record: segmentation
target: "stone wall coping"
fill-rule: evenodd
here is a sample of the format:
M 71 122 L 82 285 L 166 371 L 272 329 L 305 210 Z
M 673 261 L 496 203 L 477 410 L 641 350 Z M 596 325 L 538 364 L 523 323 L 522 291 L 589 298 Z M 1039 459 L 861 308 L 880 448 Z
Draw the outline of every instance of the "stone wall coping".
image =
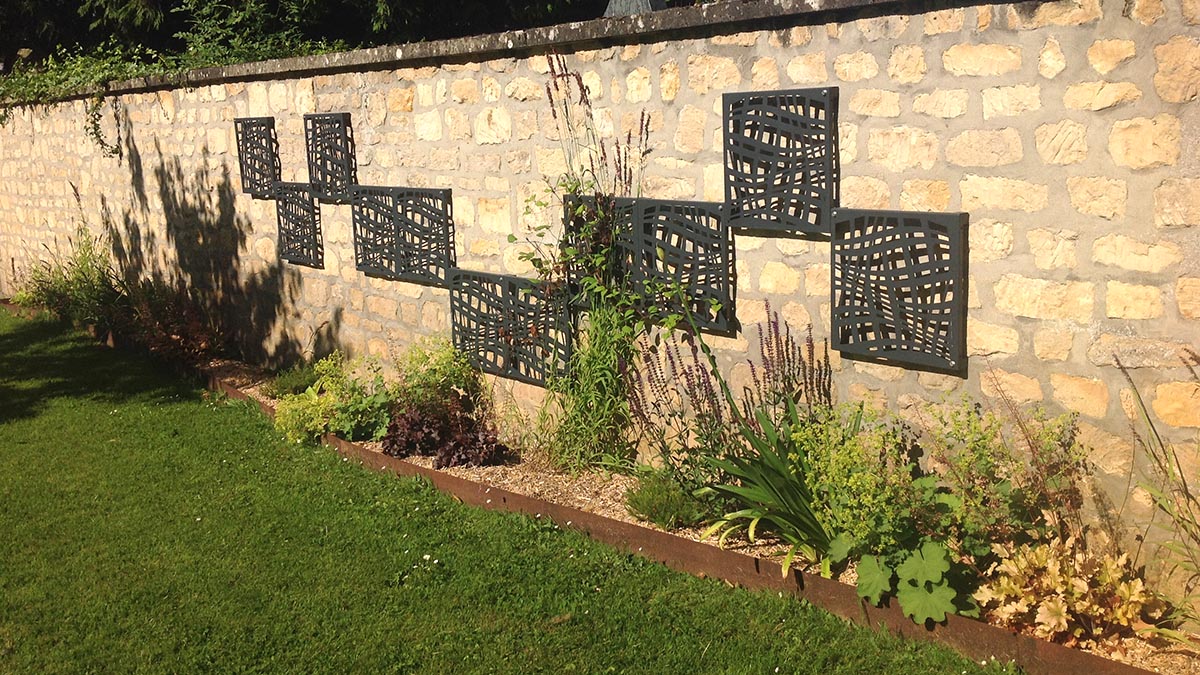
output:
M 112 83 L 103 93 L 112 95 L 178 88 L 189 88 L 230 82 L 284 79 L 351 72 L 361 72 L 459 62 L 477 62 L 503 57 L 522 56 L 643 42 L 650 38 L 657 41 L 685 37 L 720 27 L 744 27 L 757 30 L 787 21 L 791 17 L 850 10 L 892 9 L 894 5 L 911 4 L 911 0 L 721 0 L 707 4 L 667 9 L 631 16 L 603 18 L 543 27 L 434 41 L 375 47 L 342 52 L 270 60 L 196 69 L 181 74 L 148 76 Z M 94 90 L 64 98 L 69 101 L 99 93 Z

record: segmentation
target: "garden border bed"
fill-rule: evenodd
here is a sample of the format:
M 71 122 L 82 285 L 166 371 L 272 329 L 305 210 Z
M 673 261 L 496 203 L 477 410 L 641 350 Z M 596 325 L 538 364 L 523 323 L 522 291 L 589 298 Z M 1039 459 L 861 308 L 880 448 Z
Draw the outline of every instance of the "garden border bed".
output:
M 468 505 L 547 518 L 560 526 L 578 531 L 595 540 L 697 577 L 718 579 L 744 588 L 783 591 L 843 618 L 871 628 L 883 628 L 898 636 L 941 643 L 977 661 L 991 660 L 1013 661 L 1031 675 L 1060 675 L 1064 673 L 1087 673 L 1097 675 L 1148 675 L 1151 671 L 1018 633 L 985 622 L 949 614 L 946 622 L 928 629 L 912 622 L 894 603 L 877 608 L 860 599 L 852 586 L 793 569 L 785 578 L 778 563 L 543 500 L 479 483 L 379 453 L 328 433 L 320 440 L 348 460 L 353 460 L 370 469 L 399 476 L 420 476 L 430 481 L 435 488 Z M 273 407 L 254 398 L 203 367 L 200 371 L 210 389 L 236 399 L 254 402 L 267 416 L 274 416 Z

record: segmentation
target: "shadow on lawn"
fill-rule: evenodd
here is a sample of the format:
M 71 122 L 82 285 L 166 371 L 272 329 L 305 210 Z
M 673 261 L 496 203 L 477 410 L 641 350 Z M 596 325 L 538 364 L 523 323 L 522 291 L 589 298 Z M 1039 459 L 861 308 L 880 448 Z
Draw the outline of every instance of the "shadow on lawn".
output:
M 155 367 L 151 362 L 109 350 L 71 329 L 68 324 L 42 319 L 27 320 L 12 318 L 5 309 L 0 309 L 0 377 L 0 424 L 22 418 L 34 416 L 53 398 L 65 396 L 80 397 L 117 403 L 133 398 L 158 398 L 192 392 L 194 387 L 176 377 L 157 376 Z
M 268 263 L 253 262 L 254 235 L 261 239 L 264 223 L 255 224 L 235 209 L 236 189 L 226 160 L 214 160 L 205 144 L 199 147 L 194 169 L 186 171 L 177 156 L 165 154 L 159 139 L 155 138 L 150 172 L 127 115 L 121 115 L 123 158 L 127 164 L 134 205 L 116 217 L 102 196 L 102 219 L 118 267 L 128 283 L 143 283 L 185 295 L 202 310 L 224 340 L 223 351 L 242 360 L 275 367 L 291 364 L 305 357 L 319 357 L 341 347 L 339 339 L 343 308 L 333 306 L 317 317 L 319 328 L 306 335 L 296 329 L 304 325 L 294 306 L 303 291 L 304 278 L 296 268 L 276 259 Z M 163 229 L 145 224 L 153 220 L 166 221 Z

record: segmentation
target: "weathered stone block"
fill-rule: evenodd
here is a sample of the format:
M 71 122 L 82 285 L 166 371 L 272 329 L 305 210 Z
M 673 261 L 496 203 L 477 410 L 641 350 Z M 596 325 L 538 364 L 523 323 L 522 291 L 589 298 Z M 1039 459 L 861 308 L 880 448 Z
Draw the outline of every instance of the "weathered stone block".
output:
M 1051 25 L 1058 26 L 1075 26 L 1098 21 L 1103 15 L 1100 0 L 1059 0 L 1051 2 L 1046 2 L 1035 5 L 1008 5 L 1007 16 L 1009 27 L 1015 29 L 1033 29 Z
M 759 292 L 771 294 L 790 295 L 796 293 L 800 286 L 802 275 L 799 270 L 781 262 L 775 261 L 767 261 L 762 267 L 759 278 Z
M 1072 120 L 1063 120 L 1056 123 L 1043 124 L 1035 130 L 1035 144 L 1040 157 L 1046 164 L 1063 165 L 1083 162 L 1087 155 L 1086 126 Z
M 1040 85 L 1016 85 L 1012 86 L 987 88 L 982 91 L 983 113 L 985 120 L 997 117 L 1018 115 L 1041 108 Z
M 1098 366 L 1114 366 L 1118 357 L 1123 365 L 1129 368 L 1175 368 L 1182 364 L 1181 358 L 1190 346 L 1186 343 L 1124 335 L 1102 334 L 1092 342 L 1087 351 L 1088 360 Z
M 1039 54 L 1039 74 L 1048 79 L 1053 79 L 1066 68 L 1066 58 L 1057 39 L 1053 37 L 1049 37 Z
M 1047 207 L 1049 190 L 1047 186 L 1016 179 L 997 177 L 987 177 L 968 174 L 959 181 L 959 189 L 962 196 L 962 208 L 967 211 L 973 211 L 979 209 L 996 209 L 1035 212 Z
M 938 157 L 938 141 L 935 134 L 923 129 L 907 126 L 901 126 L 892 128 L 871 131 L 868 141 L 868 154 L 871 160 L 894 172 L 917 168 L 928 170 L 934 166 Z
M 475 119 L 474 126 L 474 134 L 477 144 L 499 144 L 508 142 L 512 137 L 512 122 L 511 117 L 507 109 L 499 107 L 489 107 L 478 114 Z
M 874 209 L 887 209 L 890 201 L 890 190 L 886 182 L 873 177 L 859 176 L 849 176 L 842 179 L 840 199 L 843 206 L 849 208 Z
M 688 57 L 688 87 L 699 94 L 707 94 L 711 89 L 719 92 L 731 90 L 741 82 L 741 75 L 737 64 L 734 60 L 729 58 L 709 55 L 693 55 Z
M 825 52 L 821 51 L 802 55 L 792 58 L 789 62 L 786 69 L 787 75 L 795 84 L 824 84 L 829 80 Z
M 706 134 L 707 114 L 704 110 L 688 104 L 680 111 L 678 124 L 674 138 L 675 149 L 683 153 L 697 153 L 703 149 Z
M 1097 176 L 1072 176 L 1067 179 L 1068 192 L 1072 206 L 1082 214 L 1092 215 L 1111 220 L 1125 215 L 1127 196 L 1127 186 L 1125 181 Z
M 1116 165 L 1137 169 L 1177 164 L 1180 153 L 1181 126 L 1178 118 L 1165 112 L 1152 118 L 1139 117 L 1114 123 L 1109 136 L 1109 151 Z
M 1016 163 L 1024 157 L 1020 133 L 1014 127 L 995 130 L 973 130 L 965 131 L 952 138 L 946 145 L 946 159 L 952 164 L 969 167 L 993 167 Z
M 1181 317 L 1191 319 L 1200 319 L 1200 277 L 1180 277 L 1176 282 L 1175 297 Z
M 1020 70 L 1022 59 L 1021 48 L 1015 45 L 993 44 L 957 44 L 944 51 L 942 59 L 945 70 L 951 74 L 958 76 L 984 76 L 993 77 Z
M 927 71 L 927 67 L 923 48 L 919 45 L 899 45 L 892 50 L 888 63 L 888 74 L 891 79 L 902 84 L 911 84 L 919 82 L 923 79 Z
M 992 368 L 980 375 L 980 390 L 986 397 L 997 398 L 1003 396 L 1017 403 L 1029 403 L 1043 400 L 1044 396 L 1040 384 L 1036 379 L 1017 373 L 1010 372 L 996 368 Z
M 1154 190 L 1155 224 L 1160 227 L 1188 227 L 1200 225 L 1200 179 L 1184 178 L 1170 178 L 1165 180 Z
M 1068 410 L 1090 417 L 1101 419 L 1106 415 L 1110 396 L 1108 388 L 1101 380 L 1074 376 L 1061 373 L 1052 373 L 1050 379 L 1054 399 Z
M 1085 82 L 1069 86 L 1064 96 L 1064 105 L 1071 109 L 1095 111 L 1109 108 L 1120 104 L 1136 102 L 1141 98 L 1141 91 L 1135 84 L 1128 82 Z
M 625 78 L 626 88 L 626 100 L 631 103 L 638 103 L 648 101 L 651 95 L 651 91 L 650 72 L 644 67 L 638 67 L 629 73 Z
M 988 323 L 969 317 L 967 325 L 967 350 L 969 356 L 991 356 L 1016 354 L 1021 346 L 1018 332 L 1012 327 Z
M 970 94 L 965 89 L 945 90 L 939 89 L 929 93 L 916 95 L 913 104 L 913 111 L 919 113 L 941 118 L 948 119 L 959 117 L 965 114 Z
M 924 17 L 924 35 L 933 35 L 958 32 L 962 29 L 966 12 L 960 8 L 929 11 Z
M 675 100 L 680 86 L 680 73 L 678 64 L 674 61 L 669 61 L 664 63 L 660 66 L 659 83 L 660 98 L 665 102 L 669 102 Z
M 1055 328 L 1041 328 L 1035 332 L 1033 340 L 1035 356 L 1041 360 L 1064 361 L 1069 357 L 1073 342 L 1074 335 L 1071 331 Z
M 867 52 L 859 51 L 837 56 L 834 61 L 834 71 L 838 78 L 847 82 L 855 82 L 875 77 L 879 72 L 878 64 L 874 56 Z
M 948 211 L 950 202 L 950 188 L 947 181 L 915 179 L 903 181 L 900 199 L 900 208 L 904 210 L 941 212 Z
M 1039 229 L 1030 230 L 1027 234 L 1027 239 L 1035 261 L 1035 266 L 1041 269 L 1072 268 L 1076 267 L 1076 242 L 1079 233 L 1073 231 L 1058 229 Z
M 764 57 L 755 60 L 751 68 L 751 86 L 756 90 L 771 90 L 780 88 L 779 70 L 776 60 L 770 57 Z
M 1200 383 L 1191 381 L 1161 383 L 1155 389 L 1155 397 L 1151 405 L 1155 413 L 1160 420 L 1168 425 L 1175 427 L 1200 427 Z
M 1017 316 L 1040 319 L 1062 319 L 1083 323 L 1089 322 L 1092 318 L 1095 292 L 1091 282 L 1064 282 L 1033 278 L 1015 274 L 1004 274 L 994 286 L 995 305 L 1000 311 Z
M 900 113 L 899 96 L 897 92 L 875 89 L 860 89 L 853 94 L 849 103 L 849 108 L 855 113 L 866 116 L 887 117 L 898 117 Z
M 1110 318 L 1141 320 L 1159 318 L 1163 313 L 1163 303 L 1161 290 L 1153 286 L 1126 283 L 1117 281 L 1108 281 L 1106 287 L 1106 315 Z
M 972 219 L 969 226 L 970 230 L 969 235 L 971 244 L 969 253 L 971 262 L 989 262 L 1004 258 L 1011 254 L 1014 242 L 1013 228 L 1012 224 L 988 218 Z
M 441 140 L 443 135 L 441 112 L 437 110 L 431 110 L 423 113 L 418 113 L 413 116 L 413 129 L 418 139 L 428 141 L 436 141 Z
M 1179 103 L 1194 100 L 1200 92 L 1200 39 L 1176 35 L 1165 43 L 1156 47 L 1154 51 L 1158 68 L 1153 80 L 1156 90 L 1164 101 L 1171 103 Z
M 1093 261 L 1100 264 L 1119 267 L 1127 270 L 1152 273 L 1158 273 L 1183 260 L 1179 246 L 1171 242 L 1161 242 L 1149 244 L 1120 234 L 1113 233 L 1099 238 L 1094 242 L 1092 252 Z
M 1117 39 L 1102 39 L 1094 42 L 1087 51 L 1087 58 L 1094 70 L 1103 75 L 1107 74 L 1126 61 L 1133 58 L 1136 54 L 1136 44 L 1133 40 Z

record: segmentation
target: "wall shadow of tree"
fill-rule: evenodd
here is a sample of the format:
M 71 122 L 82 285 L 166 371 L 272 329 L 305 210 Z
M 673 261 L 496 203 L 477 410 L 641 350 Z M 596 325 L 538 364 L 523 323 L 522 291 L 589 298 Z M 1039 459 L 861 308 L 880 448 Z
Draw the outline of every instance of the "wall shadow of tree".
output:
M 264 267 L 249 265 L 251 222 L 235 209 L 235 186 L 227 164 L 212 167 L 206 146 L 201 146 L 195 168 L 186 171 L 178 156 L 165 156 L 158 138 L 154 140 L 152 173 L 166 228 L 155 228 L 148 225 L 157 210 L 147 190 L 145 159 L 127 117 L 122 124 L 123 159 L 128 166 L 134 204 L 116 217 L 104 196 L 101 200 L 103 226 L 111 242 L 113 257 L 127 284 L 146 284 L 184 294 L 203 311 L 222 337 L 228 355 L 277 368 L 304 358 L 315 358 L 340 348 L 341 308 L 331 308 L 317 329 L 307 339 L 296 336 L 292 320 L 300 319 L 294 306 L 304 286 L 300 273 L 278 259 Z

